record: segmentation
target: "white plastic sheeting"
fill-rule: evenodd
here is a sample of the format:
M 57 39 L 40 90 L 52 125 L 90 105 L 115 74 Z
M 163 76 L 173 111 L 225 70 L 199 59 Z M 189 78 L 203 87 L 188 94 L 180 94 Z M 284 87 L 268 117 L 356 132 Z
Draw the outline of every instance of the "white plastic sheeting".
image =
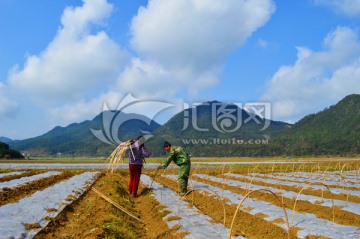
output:
M 154 181 L 152 184 L 155 199 L 168 208 L 165 209 L 172 212 L 164 217 L 164 221 L 169 217 L 173 216 L 177 216 L 181 217 L 180 219 L 167 222 L 170 228 L 177 224 L 181 225 L 181 229 L 179 229 L 179 232 L 188 232 L 191 233 L 184 238 L 195 239 L 224 238 L 224 239 L 228 238 L 229 232 L 230 230 L 223 225 L 218 223 L 211 223 L 212 218 L 211 218 L 204 214 L 196 208 L 188 205 L 190 204 L 185 201 L 182 201 L 180 197 L 175 192 L 168 188 L 164 187 L 160 184 Z M 149 176 L 145 175 L 141 175 L 141 181 L 145 184 L 150 185 L 152 180 Z M 240 239 L 245 237 L 235 237 Z
M 43 173 L 39 174 L 37 174 L 32 176 L 24 177 L 17 179 L 0 183 L 0 192 L 1 192 L 3 188 L 9 188 L 20 187 L 26 183 L 34 181 L 39 179 L 46 178 L 52 176 L 61 174 L 61 172 L 51 171 Z
M 107 169 L 108 165 L 106 164 L 104 159 L 104 163 L 95 164 L 95 163 L 84 164 L 80 163 L 68 163 L 70 164 L 62 163 L 21 163 L 23 164 L 15 163 L 0 163 L 0 169 L 10 169 L 14 170 L 29 169 L 77 169 L 85 169 L 89 170 L 96 169 Z M 128 167 L 127 163 L 122 165 L 119 165 L 119 168 L 123 168 Z
M 0 174 L 0 178 L 2 178 L 7 176 L 16 175 L 20 175 L 24 173 L 23 171 L 14 171 L 12 172 L 6 173 L 2 173 Z
M 314 184 L 319 183 L 323 183 L 329 186 L 344 186 L 350 188 L 355 188 L 355 189 L 360 187 L 360 178 L 354 178 L 354 176 L 348 172 L 343 173 L 343 174 L 331 172 L 321 173 L 315 173 L 299 172 L 295 173 L 288 173 L 290 174 L 278 173 L 267 174 L 253 173 L 248 176 L 263 177 L 273 179 L 289 181 L 293 182 L 310 183 Z M 354 173 L 357 172 L 359 171 L 353 171 Z
M 0 163 L 0 169 L 10 169 L 14 170 L 27 169 L 89 169 L 87 170 L 96 169 L 107 169 L 108 165 L 106 164 L 104 159 L 104 163 Z M 246 164 L 250 165 L 259 164 L 285 164 L 283 163 L 292 164 L 299 164 L 303 162 L 274 162 L 270 161 L 262 162 L 250 162 L 252 161 L 246 162 L 209 162 L 203 161 L 205 162 L 192 162 L 192 165 L 198 165 L 198 167 L 212 167 L 212 165 L 225 165 Z M 156 168 L 160 165 L 157 163 L 147 163 L 144 168 Z M 128 168 L 128 164 L 126 163 L 118 166 L 118 168 L 122 168 L 124 169 Z M 169 164 L 168 168 L 176 168 L 177 166 L 173 164 Z
M 334 202 L 334 205 L 343 207 L 342 210 L 350 212 L 356 214 L 360 215 L 360 204 L 340 200 L 323 198 L 311 195 L 302 194 L 298 197 L 298 201 L 299 200 L 307 201 L 314 204 L 322 201 L 321 206 L 332 207 L 332 203 Z M 295 199 L 298 195 L 298 193 L 292 191 L 288 191 L 272 187 L 256 185 L 253 180 L 251 186 L 247 183 L 241 182 L 240 181 L 218 178 L 213 177 L 211 180 L 216 182 L 223 183 L 225 182 L 227 185 L 239 187 L 246 189 L 257 190 L 262 189 L 266 189 L 270 190 L 275 193 L 284 197 L 284 198 Z M 234 174 L 225 174 L 230 176 L 240 178 L 244 178 L 244 175 Z M 269 182 L 264 178 L 257 178 L 257 181 L 265 183 Z M 277 182 L 276 186 L 277 184 L 281 189 L 281 184 Z M 328 190 L 323 186 L 324 191 Z
M 261 177 L 254 177 L 243 175 L 239 175 L 233 174 L 233 176 L 246 179 L 250 181 L 253 180 L 262 181 L 273 184 L 278 185 L 280 184 L 295 187 L 299 187 L 310 188 L 316 190 L 320 190 L 324 189 L 324 185 L 314 184 L 310 185 L 309 183 L 298 182 L 294 181 L 287 181 L 275 179 L 267 178 L 265 179 Z M 341 188 L 331 188 L 331 193 L 336 194 L 346 194 L 355 196 L 360 197 L 360 191 L 343 189 Z
M 297 233 L 298 238 L 304 238 L 309 235 L 325 236 L 331 238 L 338 239 L 348 238 L 346 239 L 355 238 L 359 239 L 360 232 L 360 228 L 353 226 L 346 226 L 334 223 L 327 220 L 317 218 L 314 214 L 306 213 L 295 213 L 293 226 L 291 223 L 291 216 L 293 211 L 289 209 L 285 209 L 289 218 L 291 226 L 302 228 Z M 243 202 L 242 206 L 253 209 L 248 214 L 255 215 L 259 213 L 268 215 L 263 220 L 271 221 L 280 218 L 286 219 L 282 208 L 267 202 L 255 200 L 251 198 L 249 198 Z M 239 194 L 196 181 L 193 181 L 193 186 L 215 196 L 215 194 L 224 196 L 224 198 L 228 198 L 232 204 L 238 204 L 244 195 Z M 204 175 L 195 175 L 210 180 L 214 180 L 215 177 Z M 286 223 L 277 223 L 281 228 L 287 229 Z M 167 175 L 170 179 L 176 180 L 176 175 Z
M 54 218 L 64 209 L 66 205 L 70 204 L 72 201 L 67 200 L 69 196 L 75 199 L 77 198 L 86 191 L 86 187 L 92 184 L 96 179 L 98 175 L 98 172 L 86 172 L 79 175 L 76 175 L 69 179 L 61 182 L 45 189 L 42 191 L 37 191 L 29 197 L 24 198 L 15 203 L 7 204 L 0 207 L 0 239 L 6 239 L 13 238 L 17 239 L 22 238 L 32 238 L 43 228 L 47 225 L 49 221 L 45 219 L 47 217 Z M 40 224 L 41 228 L 28 231 L 23 224 L 34 224 L 36 223 Z M 49 212 L 46 209 L 55 209 Z

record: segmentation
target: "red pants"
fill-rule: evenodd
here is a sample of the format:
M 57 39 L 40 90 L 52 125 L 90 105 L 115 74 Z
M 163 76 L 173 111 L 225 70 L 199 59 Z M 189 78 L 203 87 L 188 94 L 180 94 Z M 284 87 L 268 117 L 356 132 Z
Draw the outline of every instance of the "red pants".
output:
M 137 194 L 137 192 L 139 184 L 141 173 L 142 168 L 142 164 L 129 164 L 130 175 L 130 179 L 128 187 L 130 194 L 135 195 Z

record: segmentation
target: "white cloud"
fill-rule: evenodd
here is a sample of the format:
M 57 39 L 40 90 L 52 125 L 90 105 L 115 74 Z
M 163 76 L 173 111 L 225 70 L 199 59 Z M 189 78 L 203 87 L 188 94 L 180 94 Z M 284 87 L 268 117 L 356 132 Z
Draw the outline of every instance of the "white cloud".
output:
M 225 59 L 231 52 L 245 42 L 250 35 L 269 20 L 271 14 L 275 11 L 275 7 L 271 0 L 244 1 L 220 0 L 209 1 L 203 0 L 151 0 L 146 8 L 142 7 L 132 21 L 131 30 L 132 35 L 131 44 L 144 61 L 148 61 L 157 68 L 161 68 L 165 74 L 171 74 L 171 78 L 160 77 L 154 85 L 165 85 L 170 83 L 179 89 L 178 84 L 188 87 L 190 96 L 196 95 L 198 90 L 208 87 L 212 87 L 217 83 L 218 77 Z M 139 73 L 137 66 L 131 68 Z M 133 83 L 124 82 L 128 85 Z M 126 73 L 134 75 L 137 73 Z M 147 78 L 143 78 L 145 83 Z
M 170 96 L 174 96 L 178 90 L 180 86 L 179 82 L 172 78 L 172 73 L 165 69 L 160 65 L 154 62 L 148 61 L 143 61 L 138 58 L 133 58 L 131 64 L 123 71 L 118 80 L 118 88 L 122 89 L 126 92 L 131 92 L 132 94 L 144 97 L 163 98 L 167 98 Z
M 360 0 L 314 0 L 315 4 L 329 7 L 334 11 L 338 13 L 341 13 L 350 16 L 355 16 L 360 14 Z
M 91 119 L 94 115 L 99 114 L 100 110 L 99 104 L 98 100 L 83 101 L 81 100 L 78 102 L 74 103 L 51 108 L 48 109 L 47 112 L 50 116 L 52 120 L 56 120 L 55 125 L 61 125 L 65 126 L 71 123 L 78 122 L 79 122 L 85 119 Z
M 346 27 L 338 27 L 336 30 L 328 34 L 324 40 L 324 50 L 319 52 L 315 52 L 303 47 L 298 47 L 298 52 L 297 61 L 291 66 L 282 66 L 274 75 L 267 85 L 261 100 L 272 102 L 273 115 L 274 119 L 281 120 L 287 120 L 302 117 L 310 113 L 315 113 L 324 108 L 329 106 L 329 102 L 335 103 L 347 95 L 360 92 L 360 44 L 357 38 L 356 32 Z
M 131 22 L 130 43 L 135 53 L 131 60 L 130 53 L 126 52 L 103 31 L 94 31 L 106 23 L 106 18 L 112 14 L 113 6 L 105 0 L 83 0 L 83 5 L 78 7 L 69 7 L 65 9 L 61 18 L 61 25 L 55 37 L 41 53 L 28 55 L 24 66 L 14 66 L 8 77 L 8 86 L 26 97 L 34 100 L 45 109 L 56 125 L 63 125 L 88 119 L 99 113 L 104 102 L 109 102 L 114 110 L 126 93 L 131 92 L 137 98 L 172 102 L 177 101 L 185 95 L 196 96 L 200 90 L 216 85 L 226 58 L 232 51 L 242 45 L 251 34 L 267 22 L 275 10 L 275 4 L 270 0 L 215 0 L 210 2 L 206 0 L 149 0 L 148 5 L 141 8 Z
M 62 25 L 64 26 L 63 33 L 64 31 L 63 37 L 68 37 L 72 38 L 75 36 L 79 36 L 80 38 L 84 35 L 88 34 L 89 29 L 91 23 L 96 23 L 101 24 L 104 18 L 109 17 L 112 11 L 113 7 L 112 5 L 108 4 L 106 0 L 83 0 L 83 6 L 74 8 L 72 7 L 67 7 L 64 12 L 61 18 Z
M 154 97 L 142 98 L 138 98 L 130 94 L 125 95 L 119 92 L 111 91 L 107 93 L 101 95 L 97 98 L 92 99 L 88 101 L 81 100 L 79 102 L 49 109 L 48 112 L 52 119 L 56 119 L 55 125 L 61 125 L 65 126 L 74 122 L 79 122 L 85 119 L 90 119 L 104 110 L 120 110 L 126 113 L 135 113 L 144 115 L 152 119 L 166 109 L 170 109 L 175 112 L 177 108 L 183 104 L 174 98 L 172 103 L 165 101 L 156 100 Z
M 50 110 L 52 117 L 70 123 L 75 120 L 79 120 L 95 110 L 99 110 L 102 103 L 112 101 L 110 108 L 115 109 L 125 94 L 130 91 L 137 98 L 173 102 L 179 100 L 178 95 L 185 92 L 191 96 L 196 96 L 198 91 L 202 89 L 215 86 L 226 56 L 233 50 L 241 45 L 251 34 L 268 21 L 275 8 L 271 0 L 244 1 L 218 0 L 214 2 L 194 0 L 179 1 L 173 0 L 150 0 L 147 7 L 139 10 L 138 15 L 133 18 L 131 25 L 131 43 L 139 57 L 134 56 L 129 64 L 124 65 L 123 71 L 118 74 L 117 81 L 112 86 L 110 92 L 94 97 L 90 100 L 79 100 L 74 103 L 63 105 Z M 64 27 L 62 31 L 64 37 L 58 35 L 57 39 L 70 39 L 70 42 L 78 41 L 80 35 L 88 36 L 85 26 L 89 25 L 86 16 L 95 15 L 92 19 L 98 21 L 102 18 L 88 10 L 82 13 L 69 8 L 64 14 L 62 20 Z M 75 20 L 76 24 L 69 28 L 65 27 Z M 84 82 L 79 82 L 79 87 L 84 87 Z M 107 16 L 108 12 L 104 12 L 101 16 Z M 110 49 L 109 52 L 117 52 Z M 146 112 L 143 108 L 141 112 Z
M 59 29 L 55 38 L 41 54 L 29 56 L 22 71 L 16 68 L 10 73 L 9 78 L 10 85 L 25 92 L 32 97 L 46 104 L 53 102 L 71 102 L 90 95 L 104 84 L 109 84 L 115 80 L 120 71 L 121 67 L 128 59 L 127 54 L 120 49 L 118 45 L 114 42 L 103 32 L 99 32 L 95 34 L 91 34 L 91 26 L 100 22 L 111 14 L 112 6 L 104 0 L 84 0 L 84 6 L 73 8 L 66 8 L 64 12 L 61 20 L 63 27 Z

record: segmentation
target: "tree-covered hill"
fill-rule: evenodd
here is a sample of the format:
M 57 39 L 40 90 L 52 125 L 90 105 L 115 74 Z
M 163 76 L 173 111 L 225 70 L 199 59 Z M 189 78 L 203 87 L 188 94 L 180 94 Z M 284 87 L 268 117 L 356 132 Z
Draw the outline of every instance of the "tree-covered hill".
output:
M 175 145 L 180 145 L 185 147 L 195 156 L 240 156 L 245 155 L 244 148 L 252 148 L 251 144 L 258 144 L 264 146 L 270 141 L 272 137 L 284 131 L 289 125 L 286 123 L 269 120 L 240 108 L 236 105 L 214 101 L 207 102 L 179 113 L 172 117 L 170 120 L 153 132 L 154 137 L 147 142 L 147 147 L 157 155 L 165 154 L 162 148 L 163 141 L 168 141 Z
M 14 141 L 12 139 L 5 137 L 0 137 L 0 142 L 7 143 L 12 142 L 10 141 Z
M 1 158 L 10 159 L 14 159 L 24 158 L 24 156 L 18 151 L 10 148 L 9 145 L 3 142 L 0 142 L 0 160 Z
M 306 116 L 300 120 L 290 128 L 285 131 L 274 139 L 274 144 L 284 149 L 284 153 L 287 155 L 345 155 L 360 154 L 360 94 L 354 94 L 346 97 L 336 104 L 320 112 Z
M 136 114 L 128 114 L 117 111 L 107 111 L 100 114 L 91 120 L 84 121 L 80 123 L 74 123 L 64 127 L 58 126 L 46 133 L 40 136 L 23 140 L 15 140 L 10 143 L 12 147 L 16 149 L 34 156 L 49 155 L 56 155 L 58 154 L 72 156 L 108 156 L 117 145 L 117 142 L 135 138 L 142 133 L 141 130 L 151 132 L 158 128 L 160 125 L 144 116 Z M 97 132 L 101 137 L 98 138 L 93 134 Z
M 66 127 L 57 127 L 45 134 L 31 139 L 10 141 L 9 144 L 12 148 L 35 155 L 54 155 L 59 154 L 75 156 L 108 156 L 117 145 L 119 141 L 124 141 L 135 138 L 145 131 L 151 132 L 152 136 L 145 146 L 157 156 L 166 154 L 162 148 L 164 141 L 168 141 L 175 145 L 185 146 L 193 156 L 300 156 L 323 155 L 354 155 L 360 153 L 360 95 L 354 94 L 346 97 L 335 105 L 315 114 L 306 116 L 293 125 L 282 122 L 272 121 L 253 112 L 264 112 L 259 109 L 253 111 L 241 109 L 234 104 L 228 104 L 215 101 L 207 102 L 183 111 L 175 115 L 162 126 L 144 116 L 136 114 L 126 114 L 122 112 L 103 112 L 91 120 L 71 124 Z

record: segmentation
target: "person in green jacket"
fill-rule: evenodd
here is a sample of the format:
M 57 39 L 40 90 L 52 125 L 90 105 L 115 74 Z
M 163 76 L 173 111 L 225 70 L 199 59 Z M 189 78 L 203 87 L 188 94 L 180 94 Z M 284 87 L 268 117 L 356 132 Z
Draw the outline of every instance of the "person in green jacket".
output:
M 163 147 L 165 151 L 169 152 L 169 154 L 164 164 L 159 166 L 158 169 L 163 168 L 163 169 L 167 168 L 169 164 L 170 164 L 172 160 L 176 165 L 180 167 L 178 173 L 178 180 L 180 188 L 180 196 L 184 196 L 187 192 L 188 180 L 191 166 L 190 157 L 189 153 L 183 148 L 179 146 L 172 146 L 169 142 L 165 142 Z

